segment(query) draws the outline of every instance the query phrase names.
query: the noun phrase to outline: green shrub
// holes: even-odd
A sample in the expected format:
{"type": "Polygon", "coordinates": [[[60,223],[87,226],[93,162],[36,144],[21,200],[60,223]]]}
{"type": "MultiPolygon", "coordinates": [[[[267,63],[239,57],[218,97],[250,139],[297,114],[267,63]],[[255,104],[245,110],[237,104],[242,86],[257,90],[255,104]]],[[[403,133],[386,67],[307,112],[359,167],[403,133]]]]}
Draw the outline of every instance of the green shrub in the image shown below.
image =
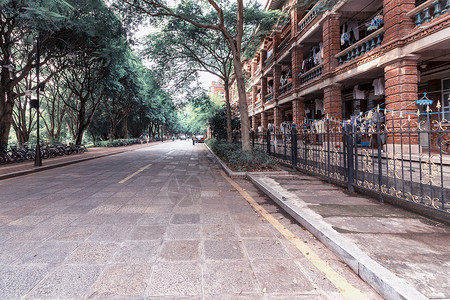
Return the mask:
{"type": "Polygon", "coordinates": [[[263,151],[254,147],[251,152],[243,152],[240,143],[231,143],[221,140],[210,139],[206,141],[208,145],[215,154],[219,157],[232,169],[238,171],[254,171],[269,170],[274,168],[275,162],[272,158],[263,151]]]}

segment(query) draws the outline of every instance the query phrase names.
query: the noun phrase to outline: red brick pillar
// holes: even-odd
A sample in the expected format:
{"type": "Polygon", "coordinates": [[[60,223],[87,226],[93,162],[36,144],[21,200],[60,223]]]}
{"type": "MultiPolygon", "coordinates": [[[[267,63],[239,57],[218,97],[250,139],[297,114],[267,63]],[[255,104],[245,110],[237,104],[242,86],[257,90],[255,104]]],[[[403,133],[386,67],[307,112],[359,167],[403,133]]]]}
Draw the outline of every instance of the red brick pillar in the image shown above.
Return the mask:
{"type": "Polygon", "coordinates": [[[275,108],[274,106],[274,122],[275,130],[278,132],[280,130],[280,126],[283,120],[282,119],[282,115],[280,107],[276,106],[275,108]]]}
{"type": "Polygon", "coordinates": [[[262,111],[264,112],[261,112],[261,126],[263,130],[263,132],[264,134],[268,127],[267,115],[267,112],[266,111],[262,111]]]}
{"type": "Polygon", "coordinates": [[[298,10],[301,8],[297,7],[294,7],[291,12],[290,14],[291,16],[291,20],[290,24],[291,28],[291,39],[295,37],[298,31],[298,27],[297,25],[298,21],[297,16],[298,10]]]}
{"type": "MultiPolygon", "coordinates": [[[[417,111],[417,106],[410,104],[418,99],[418,79],[417,60],[413,59],[406,59],[392,63],[384,68],[385,76],[386,115],[386,124],[389,130],[400,130],[400,124],[407,124],[408,113],[400,115],[399,111],[414,113],[417,111]],[[393,115],[391,111],[394,111],[393,115]]],[[[401,136],[398,134],[395,138],[395,143],[399,144],[401,140],[401,136]]],[[[388,136],[387,144],[394,142],[393,138],[388,136]]],[[[412,138],[413,144],[417,144],[417,136],[412,138]]],[[[417,116],[413,116],[413,119],[417,116]]]]}
{"type": "Polygon", "coordinates": [[[257,96],[257,86],[253,86],[252,89],[252,104],[254,110],[254,108],[257,96]]]}
{"type": "Polygon", "coordinates": [[[258,127],[257,121],[257,117],[254,115],[252,115],[251,120],[251,127],[254,132],[257,133],[258,127]]]}
{"type": "Polygon", "coordinates": [[[337,14],[332,14],[327,17],[323,24],[323,65],[324,67],[322,75],[323,76],[328,73],[333,71],[337,66],[337,60],[334,56],[340,52],[340,38],[339,15],[337,14]]]}
{"type": "Polygon", "coordinates": [[[296,124],[302,124],[304,121],[304,113],[305,107],[304,102],[302,98],[297,99],[293,100],[292,104],[293,122],[296,124]]]}
{"type": "Polygon", "coordinates": [[[277,100],[278,97],[280,92],[279,90],[280,86],[281,72],[281,65],[277,64],[275,64],[274,71],[273,75],[274,74],[273,78],[274,82],[273,89],[273,99],[277,100]]]}
{"type": "Polygon", "coordinates": [[[261,72],[262,72],[262,71],[264,67],[265,60],[267,59],[267,50],[265,49],[261,49],[260,54],[260,60],[259,64],[261,72]]]}
{"type": "Polygon", "coordinates": [[[414,27],[414,18],[409,17],[405,14],[415,8],[415,0],[383,0],[384,26],[385,30],[383,43],[385,44],[391,42],[400,38],[406,35],[411,32],[414,27]]]}
{"type": "Polygon", "coordinates": [[[252,61],[251,64],[251,77],[253,78],[255,75],[255,73],[257,69],[258,65],[256,61],[252,61]]]}
{"type": "Polygon", "coordinates": [[[273,48],[274,49],[273,52],[274,58],[275,58],[279,51],[278,52],[278,47],[281,42],[281,33],[277,32],[275,32],[273,37],[274,41],[273,48]]]}
{"type": "Polygon", "coordinates": [[[267,91],[267,77],[262,77],[261,80],[261,103],[265,103],[266,99],[267,91]]]}
{"type": "Polygon", "coordinates": [[[303,48],[299,46],[297,46],[292,49],[292,67],[293,85],[293,89],[295,92],[295,89],[300,87],[301,83],[300,79],[298,76],[301,71],[302,64],[303,60],[303,48]]]}
{"type": "Polygon", "coordinates": [[[332,85],[325,88],[324,89],[324,110],[325,116],[327,116],[334,119],[342,120],[341,88],[340,85],[336,84],[337,85],[332,85]]]}

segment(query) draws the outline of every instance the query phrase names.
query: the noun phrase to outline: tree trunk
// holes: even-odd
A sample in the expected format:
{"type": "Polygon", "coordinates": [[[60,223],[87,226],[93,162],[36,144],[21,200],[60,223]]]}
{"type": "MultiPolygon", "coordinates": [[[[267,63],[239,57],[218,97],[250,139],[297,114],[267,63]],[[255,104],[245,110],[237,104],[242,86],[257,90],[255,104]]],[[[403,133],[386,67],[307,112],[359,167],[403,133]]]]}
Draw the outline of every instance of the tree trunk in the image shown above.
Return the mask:
{"type": "Polygon", "coordinates": [[[235,73],[238,92],[239,102],[240,120],[241,128],[241,132],[242,150],[245,152],[251,152],[249,119],[248,118],[248,109],[246,93],[245,88],[245,83],[244,76],[242,70],[242,63],[239,56],[235,52],[233,56],[234,69],[235,73]]]}
{"type": "Polygon", "coordinates": [[[225,78],[224,82],[225,94],[226,107],[227,127],[227,140],[228,142],[232,142],[233,138],[232,133],[232,118],[230,100],[229,87],[229,83],[228,78],[225,78]]]}

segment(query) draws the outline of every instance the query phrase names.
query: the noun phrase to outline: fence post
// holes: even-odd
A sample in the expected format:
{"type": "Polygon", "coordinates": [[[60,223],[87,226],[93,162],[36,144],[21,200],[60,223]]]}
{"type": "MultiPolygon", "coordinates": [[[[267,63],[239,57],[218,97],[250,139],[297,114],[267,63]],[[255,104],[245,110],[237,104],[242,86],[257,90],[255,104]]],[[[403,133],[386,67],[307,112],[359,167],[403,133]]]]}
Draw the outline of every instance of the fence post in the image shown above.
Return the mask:
{"type": "Polygon", "coordinates": [[[378,120],[377,123],[377,143],[378,161],[378,178],[379,194],[379,198],[380,202],[384,202],[383,199],[381,187],[382,185],[382,151],[381,124],[381,120],[378,120]]]}
{"type": "Polygon", "coordinates": [[[297,165],[297,157],[298,153],[297,148],[297,131],[295,127],[292,127],[291,136],[291,151],[292,165],[294,169],[297,165]]]}
{"type": "Polygon", "coordinates": [[[346,124],[346,128],[345,133],[347,137],[347,168],[348,190],[351,192],[355,191],[354,190],[353,184],[354,178],[354,163],[353,146],[353,142],[352,125],[350,124],[346,124]]]}
{"type": "Polygon", "coordinates": [[[268,128],[267,133],[266,141],[267,143],[267,154],[270,155],[271,153],[270,140],[271,142],[270,131],[268,128]]]}

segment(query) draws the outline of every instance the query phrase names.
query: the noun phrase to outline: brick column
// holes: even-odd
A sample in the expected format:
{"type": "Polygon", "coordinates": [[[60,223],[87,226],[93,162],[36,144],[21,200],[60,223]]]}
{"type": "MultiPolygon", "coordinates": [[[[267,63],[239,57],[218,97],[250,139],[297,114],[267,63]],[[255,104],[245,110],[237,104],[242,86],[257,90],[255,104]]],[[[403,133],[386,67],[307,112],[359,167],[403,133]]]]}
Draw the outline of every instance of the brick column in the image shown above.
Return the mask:
{"type": "Polygon", "coordinates": [[[385,31],[383,44],[388,43],[398,39],[406,35],[411,32],[414,27],[414,18],[407,17],[406,13],[414,9],[415,7],[415,0],[383,0],[384,24],[385,31]]]}
{"type": "Polygon", "coordinates": [[[264,134],[268,127],[267,115],[267,112],[266,111],[262,111],[264,112],[261,112],[261,124],[263,131],[264,134]]]}
{"type": "Polygon", "coordinates": [[[300,87],[301,83],[300,79],[297,75],[301,72],[301,68],[303,60],[303,48],[299,46],[297,46],[292,49],[292,73],[293,79],[292,84],[293,82],[293,90],[300,87]]]}
{"type": "Polygon", "coordinates": [[[252,125],[251,127],[255,133],[259,132],[256,130],[258,130],[257,117],[254,115],[252,115],[251,120],[251,125],[252,125]]]}
{"type": "Polygon", "coordinates": [[[324,111],[326,117],[327,113],[329,117],[335,119],[342,120],[342,113],[341,94],[341,90],[340,85],[335,84],[337,85],[332,85],[325,88],[324,89],[324,111]]]}
{"type": "Polygon", "coordinates": [[[278,97],[280,92],[279,90],[280,86],[281,72],[281,65],[277,64],[275,64],[274,71],[273,75],[274,74],[273,78],[274,82],[273,89],[273,99],[277,100],[278,97]]]}
{"type": "Polygon", "coordinates": [[[253,78],[255,75],[255,73],[257,69],[258,65],[256,61],[252,61],[251,64],[251,77],[253,78]]]}
{"type": "Polygon", "coordinates": [[[264,63],[267,58],[267,50],[265,49],[261,49],[260,54],[260,64],[259,62],[261,71],[261,73],[264,67],[264,63]]]}
{"type": "Polygon", "coordinates": [[[324,67],[322,75],[323,76],[328,73],[333,71],[337,66],[337,60],[334,56],[340,52],[340,37],[339,18],[339,14],[332,14],[327,17],[323,24],[323,65],[324,67]]]}
{"type": "Polygon", "coordinates": [[[273,37],[274,41],[273,46],[274,51],[273,49],[274,60],[277,54],[278,56],[278,47],[281,41],[281,33],[277,32],[275,32],[273,37]]]}
{"type": "Polygon", "coordinates": [[[265,103],[266,99],[267,91],[267,77],[262,77],[261,80],[261,103],[265,103]]]}
{"type": "Polygon", "coordinates": [[[294,7],[291,12],[291,39],[295,37],[297,33],[298,28],[297,24],[298,22],[297,15],[299,8],[300,7],[294,7]]]}
{"type": "Polygon", "coordinates": [[[280,126],[283,120],[282,119],[282,115],[280,107],[276,106],[275,108],[274,106],[274,122],[275,130],[278,132],[280,130],[280,126]]]}
{"type": "Polygon", "coordinates": [[[298,99],[293,100],[292,104],[293,122],[296,124],[301,124],[304,122],[304,118],[305,114],[304,113],[305,107],[304,102],[302,98],[298,99]]]}
{"type": "MultiPolygon", "coordinates": [[[[407,59],[392,63],[384,68],[385,74],[385,85],[386,107],[387,111],[386,116],[386,124],[390,130],[400,130],[400,122],[406,125],[408,114],[403,114],[401,120],[400,115],[397,111],[409,112],[414,113],[418,110],[416,105],[411,105],[412,102],[417,100],[418,94],[418,81],[417,60],[413,59],[407,59]],[[394,111],[394,115],[389,111],[394,111]]],[[[397,134],[394,139],[388,136],[387,144],[395,143],[400,145],[401,139],[400,134],[397,134]]],[[[418,136],[416,135],[411,137],[413,145],[418,143],[418,136]]]]}
{"type": "Polygon", "coordinates": [[[256,100],[257,94],[257,86],[253,86],[252,89],[252,104],[253,108],[254,108],[256,100]]]}

